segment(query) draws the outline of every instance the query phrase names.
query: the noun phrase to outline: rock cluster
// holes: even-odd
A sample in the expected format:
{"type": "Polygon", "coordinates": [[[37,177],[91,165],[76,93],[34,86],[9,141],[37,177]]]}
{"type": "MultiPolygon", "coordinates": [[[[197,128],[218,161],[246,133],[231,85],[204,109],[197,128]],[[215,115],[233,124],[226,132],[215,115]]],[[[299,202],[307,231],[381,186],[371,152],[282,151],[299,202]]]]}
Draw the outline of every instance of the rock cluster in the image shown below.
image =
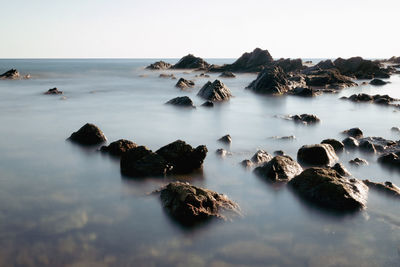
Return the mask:
{"type": "Polygon", "coordinates": [[[230,90],[225,84],[218,80],[216,80],[213,82],[208,81],[200,90],[197,95],[207,100],[215,102],[216,101],[222,101],[229,100],[232,95],[231,91],[230,90]]]}

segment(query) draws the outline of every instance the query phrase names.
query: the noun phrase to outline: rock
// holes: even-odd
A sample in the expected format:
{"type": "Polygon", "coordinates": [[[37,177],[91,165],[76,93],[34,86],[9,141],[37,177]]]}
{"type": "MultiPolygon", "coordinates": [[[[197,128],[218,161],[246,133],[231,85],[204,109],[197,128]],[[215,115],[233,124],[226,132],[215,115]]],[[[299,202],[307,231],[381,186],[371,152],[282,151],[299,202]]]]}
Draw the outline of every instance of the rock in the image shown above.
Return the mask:
{"type": "Polygon", "coordinates": [[[338,173],[338,174],[344,177],[348,177],[352,176],[344,166],[340,163],[336,163],[333,167],[330,168],[334,170],[338,173]]]}
{"type": "Polygon", "coordinates": [[[193,186],[187,183],[177,182],[169,183],[169,184],[160,190],[160,196],[163,207],[167,210],[172,217],[183,224],[192,225],[214,218],[226,220],[227,218],[225,212],[227,212],[233,215],[240,215],[239,205],[232,201],[226,196],[210,190],[193,186]]]}
{"type": "Polygon", "coordinates": [[[232,139],[230,135],[228,134],[218,139],[218,141],[219,141],[226,144],[230,144],[232,143],[232,139]]]}
{"type": "Polygon", "coordinates": [[[169,69],[173,66],[172,65],[163,61],[160,61],[156,62],[146,67],[146,69],[157,70],[164,70],[169,69]]]}
{"type": "Polygon", "coordinates": [[[250,84],[247,88],[257,93],[262,94],[274,94],[279,95],[287,93],[291,88],[289,87],[289,83],[288,79],[286,75],[280,67],[268,67],[258,74],[257,78],[253,81],[250,84]]]}
{"type": "Polygon", "coordinates": [[[158,76],[161,78],[167,78],[176,79],[175,75],[173,74],[165,74],[163,73],[158,76]]]}
{"type": "Polygon", "coordinates": [[[219,76],[219,77],[230,78],[234,78],[236,77],[233,73],[228,71],[226,71],[222,72],[219,76]]]}
{"type": "Polygon", "coordinates": [[[74,142],[84,145],[95,145],[103,143],[107,141],[106,137],[105,136],[101,130],[95,125],[94,124],[86,123],[85,125],[80,128],[77,132],[72,133],[70,137],[68,139],[74,142]]]}
{"type": "Polygon", "coordinates": [[[286,155],[284,151],[280,150],[277,150],[276,152],[275,150],[273,154],[277,156],[285,156],[286,155]]]}
{"type": "Polygon", "coordinates": [[[368,153],[375,154],[377,152],[375,146],[371,141],[367,140],[361,140],[359,143],[359,147],[363,152],[368,153]]]}
{"type": "Polygon", "coordinates": [[[312,124],[314,124],[320,122],[320,120],[317,116],[310,114],[302,114],[300,115],[295,115],[288,117],[291,119],[296,122],[302,123],[307,125],[312,124]]]}
{"type": "Polygon", "coordinates": [[[291,179],[302,172],[302,167],[295,161],[291,157],[287,156],[276,156],[261,166],[256,168],[254,171],[257,175],[267,179],[275,182],[280,181],[287,181],[291,179]]]}
{"type": "Polygon", "coordinates": [[[398,127],[393,127],[392,126],[391,131],[399,133],[400,132],[400,128],[398,127]]]}
{"type": "Polygon", "coordinates": [[[320,70],[314,71],[309,73],[306,78],[306,82],[307,86],[319,87],[323,88],[330,87],[328,88],[340,89],[357,85],[356,83],[352,81],[349,77],[342,75],[338,70],[334,69],[327,69],[325,70],[320,70]]]}
{"type": "Polygon", "coordinates": [[[184,97],[177,97],[172,99],[165,103],[166,104],[173,105],[179,107],[184,107],[195,108],[193,101],[188,97],[186,96],[182,96],[184,97]]]}
{"type": "Polygon", "coordinates": [[[199,57],[195,57],[195,56],[191,54],[187,54],[189,55],[185,56],[178,61],[172,68],[175,69],[207,69],[211,66],[206,61],[199,57]]]}
{"type": "Polygon", "coordinates": [[[251,161],[251,162],[257,165],[270,161],[273,157],[272,155],[268,154],[269,153],[263,150],[259,150],[252,156],[251,161]]]}
{"type": "Polygon", "coordinates": [[[224,157],[231,154],[232,153],[230,153],[224,149],[221,148],[216,150],[216,154],[222,157],[224,157]]]}
{"type": "Polygon", "coordinates": [[[204,102],[201,106],[206,107],[214,107],[214,103],[210,101],[208,101],[204,102]]]}
{"type": "Polygon", "coordinates": [[[138,146],[137,144],[131,141],[125,139],[121,139],[111,143],[107,146],[102,146],[101,149],[102,152],[108,152],[112,155],[116,156],[120,156],[124,153],[130,149],[134,148],[138,146]]]}
{"type": "Polygon", "coordinates": [[[344,148],[344,144],[341,142],[335,139],[326,139],[322,141],[321,144],[327,144],[331,145],[334,149],[336,153],[338,153],[343,152],[344,148]]]}
{"type": "Polygon", "coordinates": [[[195,75],[195,77],[208,78],[210,77],[210,75],[203,73],[202,73],[198,75],[195,75]]]}
{"type": "Polygon", "coordinates": [[[368,162],[364,159],[358,158],[358,157],[354,159],[349,161],[350,164],[352,165],[359,166],[364,165],[368,165],[368,162]]]}
{"type": "Polygon", "coordinates": [[[359,144],[359,142],[353,137],[348,137],[343,140],[342,141],[342,142],[344,145],[346,149],[353,149],[358,148],[359,144]]]}
{"type": "Polygon", "coordinates": [[[190,88],[195,86],[195,83],[193,81],[184,79],[185,78],[180,78],[175,86],[181,89],[190,88]]]}
{"type": "Polygon", "coordinates": [[[320,206],[326,208],[344,212],[349,211],[355,211],[363,209],[366,207],[368,187],[363,183],[356,179],[348,179],[338,174],[335,170],[331,169],[319,168],[314,167],[305,170],[299,175],[289,181],[289,185],[299,196],[312,203],[320,206]]]}
{"type": "Polygon", "coordinates": [[[270,138],[273,139],[286,141],[290,140],[294,140],[297,138],[293,135],[289,135],[291,136],[274,136],[270,138]]]}
{"type": "Polygon", "coordinates": [[[139,146],[132,148],[122,154],[120,164],[122,174],[127,176],[134,177],[163,177],[171,171],[172,167],[163,157],[153,152],[147,148],[143,146],[139,146]]]}
{"type": "Polygon", "coordinates": [[[292,95],[304,97],[313,97],[318,95],[318,93],[314,90],[310,88],[306,87],[296,87],[296,88],[291,91],[290,91],[292,95]]]}
{"type": "Polygon", "coordinates": [[[281,67],[285,73],[292,72],[300,71],[304,69],[306,67],[304,66],[303,65],[302,61],[300,58],[296,59],[289,59],[291,58],[284,59],[282,58],[274,62],[274,65],[277,66],[281,67]]]}
{"type": "Polygon", "coordinates": [[[342,132],[342,133],[354,138],[358,139],[363,137],[363,133],[360,128],[352,128],[347,130],[346,130],[342,132]]]}
{"type": "Polygon", "coordinates": [[[369,83],[372,85],[380,86],[385,85],[388,83],[380,79],[374,78],[376,79],[374,79],[369,83]]]}
{"type": "Polygon", "coordinates": [[[393,102],[398,101],[398,99],[393,98],[387,95],[382,95],[376,94],[378,95],[371,95],[365,94],[361,93],[363,94],[354,94],[347,98],[348,97],[342,97],[342,99],[346,99],[351,101],[354,102],[372,102],[376,104],[389,105],[393,102]]]}
{"type": "Polygon", "coordinates": [[[390,76],[387,70],[381,67],[381,64],[378,62],[364,59],[360,57],[351,57],[353,58],[345,59],[339,58],[334,61],[334,65],[338,68],[341,74],[349,76],[353,76],[359,79],[385,78],[389,78],[390,76]]]}
{"type": "Polygon", "coordinates": [[[400,158],[398,154],[394,153],[388,153],[378,158],[378,162],[384,165],[387,165],[394,168],[400,168],[400,158]]]}
{"type": "Polygon", "coordinates": [[[202,145],[199,146],[194,149],[188,144],[181,140],[178,140],[174,142],[163,147],[156,151],[157,154],[161,156],[167,161],[169,165],[173,166],[173,173],[181,174],[188,173],[201,168],[204,160],[208,151],[206,146],[202,145]]]}
{"type": "Polygon", "coordinates": [[[399,64],[400,64],[400,57],[396,57],[394,56],[389,59],[387,61],[392,63],[399,64]]]}
{"type": "Polygon", "coordinates": [[[0,75],[0,79],[18,79],[20,77],[20,73],[15,69],[11,69],[9,70],[4,73],[0,75]]]}
{"type": "Polygon", "coordinates": [[[54,88],[50,89],[43,94],[50,95],[58,95],[63,94],[63,92],[58,90],[57,88],[54,88]]]}
{"type": "Polygon", "coordinates": [[[384,183],[380,183],[372,182],[368,180],[363,180],[364,184],[365,184],[371,189],[375,189],[373,190],[379,191],[393,197],[400,199],[400,188],[388,181],[387,181],[384,183]]]}
{"type": "Polygon", "coordinates": [[[297,156],[298,161],[301,163],[312,166],[326,166],[326,165],[330,166],[334,164],[338,159],[338,158],[332,146],[328,144],[316,144],[312,145],[305,145],[301,147],[298,151],[297,156]]]}
{"type": "Polygon", "coordinates": [[[222,101],[229,100],[232,95],[231,92],[228,87],[224,86],[226,85],[221,82],[222,81],[216,80],[212,83],[209,81],[201,88],[197,95],[201,97],[210,101],[222,101]]]}
{"type": "Polygon", "coordinates": [[[247,168],[251,168],[253,165],[252,161],[251,161],[247,159],[244,160],[240,163],[243,167],[247,168]]]}

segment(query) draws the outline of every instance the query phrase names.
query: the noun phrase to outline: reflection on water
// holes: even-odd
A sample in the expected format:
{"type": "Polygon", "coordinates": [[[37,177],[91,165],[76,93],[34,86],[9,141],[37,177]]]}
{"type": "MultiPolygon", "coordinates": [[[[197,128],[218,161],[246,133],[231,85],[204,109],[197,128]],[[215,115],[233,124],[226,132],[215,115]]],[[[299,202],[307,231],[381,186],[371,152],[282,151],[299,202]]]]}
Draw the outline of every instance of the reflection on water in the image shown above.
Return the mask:
{"type": "MultiPolygon", "coordinates": [[[[182,91],[174,87],[176,80],[158,78],[159,73],[141,69],[155,60],[0,60],[0,72],[15,66],[23,74],[30,73],[33,79],[17,81],[0,81],[0,266],[255,266],[397,266],[400,259],[400,208],[397,201],[370,190],[367,211],[352,215],[336,216],[310,206],[301,201],[284,186],[275,187],[242,168],[239,162],[250,157],[260,148],[269,151],[282,150],[295,158],[298,148],[305,144],[317,143],[327,138],[344,139],[339,132],[352,127],[360,127],[366,136],[380,136],[398,141],[400,135],[389,130],[394,126],[399,126],[399,112],[392,108],[368,104],[357,104],[337,99],[354,93],[385,94],[400,98],[400,76],[394,76],[390,79],[392,83],[382,87],[366,85],[311,99],[292,97],[260,97],[244,89],[256,75],[240,74],[234,79],[222,79],[232,91],[235,97],[210,109],[199,107],[204,101],[196,96],[197,91],[208,79],[195,77],[196,73],[175,72],[175,76],[193,79],[197,85],[193,89],[182,91]],[[205,144],[209,150],[203,170],[190,175],[164,178],[128,179],[120,174],[119,161],[98,151],[96,147],[82,148],[64,140],[86,122],[95,123],[102,129],[110,141],[125,138],[155,150],[180,138],[194,146],[205,144]],[[157,196],[148,194],[172,180],[186,181],[226,194],[240,205],[244,216],[227,223],[214,221],[194,229],[186,229],[175,223],[164,212],[157,196]],[[283,120],[274,115],[314,113],[322,120],[320,124],[310,127],[283,120]],[[180,95],[189,95],[198,108],[189,112],[164,105],[167,100],[180,95]],[[61,101],[58,96],[43,96],[43,92],[56,86],[65,93],[66,100],[61,101]],[[233,141],[230,147],[225,147],[216,139],[228,133],[232,136],[233,141]],[[213,152],[222,146],[233,154],[222,159],[213,152]],[[270,139],[270,136],[297,136],[292,142],[270,139]]],[[[382,167],[376,163],[376,156],[355,153],[342,153],[339,158],[349,171],[359,178],[400,184],[400,173],[382,167]],[[356,168],[349,165],[348,160],[361,156],[369,161],[370,165],[356,168]]],[[[217,74],[212,74],[210,80],[217,78],[217,74]]]]}

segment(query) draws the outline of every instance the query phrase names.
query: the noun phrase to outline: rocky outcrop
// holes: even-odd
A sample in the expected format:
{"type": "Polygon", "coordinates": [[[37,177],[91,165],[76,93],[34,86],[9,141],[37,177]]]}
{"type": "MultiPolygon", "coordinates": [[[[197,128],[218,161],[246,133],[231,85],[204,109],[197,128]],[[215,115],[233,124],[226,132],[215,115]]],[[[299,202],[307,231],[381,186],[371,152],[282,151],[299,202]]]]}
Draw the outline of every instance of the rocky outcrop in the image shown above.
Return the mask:
{"type": "Polygon", "coordinates": [[[369,140],[361,140],[359,143],[359,148],[362,152],[366,153],[373,154],[377,153],[377,151],[374,144],[369,140]]]}
{"type": "Polygon", "coordinates": [[[392,103],[400,100],[398,99],[393,98],[388,95],[378,95],[380,94],[374,95],[370,95],[362,93],[360,94],[354,94],[349,97],[341,97],[341,99],[353,101],[351,102],[358,102],[373,103],[383,105],[390,105],[397,106],[397,104],[392,103]]]}
{"type": "Polygon", "coordinates": [[[391,152],[393,153],[388,153],[383,155],[378,158],[378,162],[384,165],[394,168],[400,168],[400,156],[399,158],[400,152],[395,153],[391,152]]]}
{"type": "Polygon", "coordinates": [[[228,134],[224,136],[222,136],[222,137],[218,139],[218,141],[226,144],[230,144],[232,143],[232,139],[230,135],[228,134]]]}
{"type": "Polygon", "coordinates": [[[68,140],[84,145],[95,145],[103,143],[107,141],[107,140],[105,136],[101,130],[95,125],[94,124],[86,123],[85,125],[80,128],[77,132],[72,133],[68,140]]]}
{"type": "Polygon", "coordinates": [[[195,83],[193,81],[184,79],[185,78],[180,78],[175,86],[181,89],[190,88],[195,86],[195,83]]]}
{"type": "Polygon", "coordinates": [[[58,90],[58,88],[54,88],[50,89],[43,94],[50,95],[59,95],[63,94],[63,92],[58,90]]]}
{"type": "Polygon", "coordinates": [[[331,145],[334,149],[336,153],[338,153],[343,152],[344,148],[344,144],[341,142],[335,139],[326,139],[322,141],[321,144],[327,144],[331,145]]]}
{"type": "Polygon", "coordinates": [[[288,117],[292,120],[298,123],[302,123],[308,125],[318,123],[320,122],[320,120],[316,115],[310,114],[303,114],[299,115],[295,115],[288,117]]]}
{"type": "Polygon", "coordinates": [[[18,79],[20,77],[20,73],[15,69],[11,69],[9,70],[4,73],[0,75],[0,79],[18,79]]]}
{"type": "Polygon", "coordinates": [[[363,133],[361,129],[359,128],[352,128],[347,130],[346,130],[341,133],[348,135],[346,136],[348,136],[356,138],[356,139],[361,138],[363,137],[363,133]]]}
{"type": "Polygon", "coordinates": [[[279,95],[284,94],[291,90],[288,79],[282,68],[278,67],[268,67],[258,74],[257,78],[253,81],[250,84],[247,88],[257,93],[262,94],[270,94],[279,95]]]}
{"type": "Polygon", "coordinates": [[[305,67],[305,65],[304,67],[302,61],[300,58],[296,59],[289,59],[291,58],[284,59],[282,58],[272,63],[276,66],[278,66],[282,68],[285,73],[292,72],[298,72],[304,69],[305,67]]]}
{"type": "Polygon", "coordinates": [[[353,137],[348,137],[344,139],[343,138],[342,142],[344,145],[346,149],[354,149],[358,148],[359,144],[359,142],[353,137]]]}
{"type": "Polygon", "coordinates": [[[207,69],[211,66],[206,61],[199,57],[195,57],[195,56],[191,54],[187,54],[189,55],[185,56],[179,60],[176,64],[171,67],[174,69],[207,69]]]}
{"type": "Polygon", "coordinates": [[[287,181],[291,179],[295,176],[300,174],[302,171],[302,167],[295,161],[291,157],[287,156],[276,156],[261,166],[256,168],[254,172],[259,176],[274,182],[283,181],[287,181]]]}
{"type": "Polygon", "coordinates": [[[157,70],[163,70],[170,69],[172,66],[172,64],[167,63],[163,61],[158,61],[146,67],[146,69],[157,70]]]}
{"type": "Polygon", "coordinates": [[[289,185],[293,190],[297,194],[302,198],[313,204],[318,205],[324,208],[331,209],[343,212],[360,210],[366,208],[368,187],[360,181],[354,178],[348,179],[340,175],[334,169],[318,168],[314,167],[305,170],[299,175],[289,181],[289,185]]]}
{"type": "Polygon", "coordinates": [[[172,217],[181,223],[187,225],[193,225],[197,223],[203,222],[213,218],[221,219],[225,220],[230,218],[233,215],[240,215],[240,211],[239,206],[225,195],[206,189],[194,186],[187,183],[177,182],[173,182],[159,190],[162,204],[172,217]]]}
{"type": "Polygon", "coordinates": [[[400,64],[400,57],[396,57],[394,56],[389,59],[386,61],[396,64],[400,64]]]}
{"type": "Polygon", "coordinates": [[[107,152],[112,155],[115,156],[120,156],[124,153],[128,151],[130,149],[134,148],[138,146],[137,144],[131,141],[125,139],[121,139],[111,143],[107,146],[102,146],[101,149],[102,152],[107,152]]]}
{"type": "Polygon", "coordinates": [[[352,176],[348,171],[343,165],[344,164],[338,163],[337,163],[332,167],[330,168],[334,170],[338,173],[338,174],[344,177],[348,177],[352,176]]]}
{"type": "Polygon", "coordinates": [[[367,180],[363,180],[364,184],[366,184],[369,188],[383,193],[387,195],[395,198],[400,199],[400,188],[388,181],[387,181],[383,183],[378,183],[367,180]]]}
{"type": "Polygon", "coordinates": [[[385,85],[388,83],[380,79],[374,78],[376,79],[374,79],[371,81],[370,82],[371,85],[380,86],[385,85]]]}
{"type": "Polygon", "coordinates": [[[384,69],[379,62],[376,61],[366,60],[360,57],[351,57],[353,58],[345,59],[339,58],[334,61],[334,65],[339,69],[340,73],[344,75],[356,77],[358,79],[362,79],[385,78],[389,78],[390,76],[387,69],[384,69]]]}
{"type": "Polygon", "coordinates": [[[237,76],[233,74],[233,73],[229,71],[225,71],[223,72],[219,75],[219,77],[230,78],[234,78],[237,76]]]}
{"type": "Polygon", "coordinates": [[[213,107],[214,107],[214,103],[210,101],[208,101],[204,102],[201,106],[206,107],[210,107],[208,108],[213,107]]]}
{"type": "Polygon", "coordinates": [[[301,147],[298,151],[297,156],[297,160],[301,163],[310,166],[332,166],[338,159],[338,158],[332,146],[328,144],[315,144],[313,145],[305,145],[301,147]]]}
{"type": "Polygon", "coordinates": [[[232,94],[228,87],[220,81],[216,80],[212,83],[209,81],[201,88],[197,95],[203,98],[213,102],[218,101],[222,101],[229,100],[232,95],[232,94]]]}
{"type": "Polygon", "coordinates": [[[188,97],[186,96],[182,96],[184,97],[177,97],[172,99],[165,103],[165,104],[172,105],[179,107],[191,108],[195,108],[193,101],[188,97]]]}
{"type": "Polygon", "coordinates": [[[263,163],[269,162],[273,157],[274,156],[270,155],[267,151],[262,150],[258,150],[251,158],[251,162],[256,165],[259,165],[263,163]]]}
{"type": "Polygon", "coordinates": [[[291,96],[292,95],[304,97],[312,97],[316,96],[320,94],[321,93],[311,88],[307,87],[297,87],[290,91],[291,96]]]}
{"type": "Polygon", "coordinates": [[[310,72],[306,77],[306,82],[307,86],[310,86],[320,88],[341,89],[353,86],[354,86],[358,85],[350,79],[350,78],[343,75],[337,70],[335,69],[326,69],[324,70],[318,70],[310,72]]]}
{"type": "Polygon", "coordinates": [[[358,158],[358,157],[354,159],[349,161],[349,164],[356,166],[368,165],[368,162],[364,159],[358,158]]]}

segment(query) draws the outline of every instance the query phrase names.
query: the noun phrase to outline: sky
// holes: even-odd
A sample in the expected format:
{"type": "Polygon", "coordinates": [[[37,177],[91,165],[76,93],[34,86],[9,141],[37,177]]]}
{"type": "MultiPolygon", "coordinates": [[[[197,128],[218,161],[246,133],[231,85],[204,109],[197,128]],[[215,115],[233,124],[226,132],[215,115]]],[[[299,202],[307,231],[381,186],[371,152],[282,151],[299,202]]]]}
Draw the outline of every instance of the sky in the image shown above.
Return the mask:
{"type": "Polygon", "coordinates": [[[179,58],[189,53],[205,58],[236,58],[246,51],[251,51],[257,47],[268,50],[274,58],[286,57],[297,58],[327,58],[361,56],[368,58],[387,58],[395,55],[400,56],[399,16],[400,0],[263,0],[200,0],[139,0],[70,0],[66,1],[42,0],[0,0],[0,58],[179,58]]]}

